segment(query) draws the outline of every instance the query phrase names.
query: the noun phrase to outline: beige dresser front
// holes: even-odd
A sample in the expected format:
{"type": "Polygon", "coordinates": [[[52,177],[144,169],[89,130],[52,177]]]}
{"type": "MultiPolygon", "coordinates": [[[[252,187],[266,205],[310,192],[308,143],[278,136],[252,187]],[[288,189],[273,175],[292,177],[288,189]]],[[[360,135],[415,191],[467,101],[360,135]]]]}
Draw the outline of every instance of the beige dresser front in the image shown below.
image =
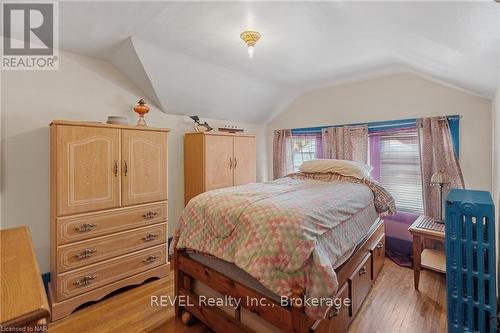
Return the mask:
{"type": "Polygon", "coordinates": [[[163,277],[168,273],[167,250],[167,130],[77,122],[56,122],[51,123],[51,234],[52,240],[50,297],[53,310],[52,320],[56,320],[69,314],[79,305],[88,301],[101,299],[103,295],[126,285],[128,280],[136,282],[150,277],[150,272],[158,272],[157,277],[163,277]]]}

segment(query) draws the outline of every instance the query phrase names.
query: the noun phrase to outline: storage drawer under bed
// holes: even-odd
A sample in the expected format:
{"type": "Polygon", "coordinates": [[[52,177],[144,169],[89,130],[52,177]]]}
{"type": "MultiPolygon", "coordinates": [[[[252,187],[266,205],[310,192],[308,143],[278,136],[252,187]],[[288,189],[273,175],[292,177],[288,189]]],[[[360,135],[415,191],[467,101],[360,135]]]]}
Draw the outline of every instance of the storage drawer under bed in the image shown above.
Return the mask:
{"type": "Polygon", "coordinates": [[[371,254],[368,253],[363,259],[362,261],[356,268],[348,280],[349,286],[349,295],[351,299],[350,315],[353,317],[355,316],[362,304],[371,288],[373,282],[371,278],[371,272],[372,268],[371,263],[371,254]]]}
{"type": "Polygon", "coordinates": [[[350,307],[344,305],[344,301],[349,298],[349,288],[348,283],[344,284],[335,297],[338,300],[339,298],[341,303],[340,307],[336,308],[330,310],[325,319],[319,322],[311,328],[310,332],[319,333],[326,333],[347,332],[348,327],[350,323],[351,319],[349,312],[350,307]]]}
{"type": "Polygon", "coordinates": [[[375,280],[380,272],[383,266],[385,258],[385,234],[383,234],[378,240],[378,241],[373,244],[370,249],[371,257],[371,267],[372,265],[371,278],[373,280],[375,280]]]}

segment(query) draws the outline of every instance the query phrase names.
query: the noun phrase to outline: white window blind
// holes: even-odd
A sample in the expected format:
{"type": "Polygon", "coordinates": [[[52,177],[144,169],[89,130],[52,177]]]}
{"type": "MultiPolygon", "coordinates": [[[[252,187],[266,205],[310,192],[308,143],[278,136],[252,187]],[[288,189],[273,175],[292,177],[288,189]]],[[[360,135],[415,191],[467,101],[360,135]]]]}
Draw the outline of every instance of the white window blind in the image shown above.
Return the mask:
{"type": "Polygon", "coordinates": [[[294,172],[298,171],[301,164],[305,161],[311,160],[316,158],[317,140],[322,139],[316,135],[292,135],[291,142],[292,146],[293,168],[294,172]]]}
{"type": "Polygon", "coordinates": [[[423,207],[419,145],[416,131],[410,133],[382,135],[380,141],[380,182],[389,192],[394,197],[397,209],[400,211],[421,214],[423,213],[423,207]]]}

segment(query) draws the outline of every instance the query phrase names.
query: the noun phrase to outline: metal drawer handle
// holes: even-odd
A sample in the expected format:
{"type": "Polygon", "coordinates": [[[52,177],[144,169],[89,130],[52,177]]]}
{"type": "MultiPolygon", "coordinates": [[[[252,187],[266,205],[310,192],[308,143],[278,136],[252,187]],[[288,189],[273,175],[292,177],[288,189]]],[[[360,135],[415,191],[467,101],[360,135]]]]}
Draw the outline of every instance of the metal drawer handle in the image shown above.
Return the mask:
{"type": "Polygon", "coordinates": [[[143,215],[143,218],[148,220],[150,219],[154,219],[158,214],[158,212],[150,211],[149,211],[143,215]]]}
{"type": "Polygon", "coordinates": [[[337,316],[339,314],[340,308],[336,307],[329,313],[328,318],[330,319],[337,316]]]}
{"type": "Polygon", "coordinates": [[[75,286],[80,287],[87,286],[91,283],[97,278],[97,275],[87,275],[78,280],[77,279],[74,283],[75,286]]]}
{"type": "Polygon", "coordinates": [[[238,163],[236,157],[234,157],[234,169],[236,169],[238,163]]]}
{"type": "Polygon", "coordinates": [[[157,256],[153,255],[148,256],[145,260],[144,258],[142,261],[147,263],[151,263],[157,260],[157,256]]]}
{"type": "Polygon", "coordinates": [[[87,232],[93,230],[93,228],[97,227],[97,224],[89,223],[85,223],[75,228],[76,231],[81,232],[87,232]]]}
{"type": "Polygon", "coordinates": [[[118,175],[118,161],[116,160],[115,159],[113,168],[114,176],[117,177],[118,175]]]}
{"type": "Polygon", "coordinates": [[[358,271],[359,276],[366,274],[367,270],[366,272],[366,266],[362,266],[362,267],[359,271],[359,273],[358,271]]]}
{"type": "Polygon", "coordinates": [[[150,233],[148,234],[144,237],[143,236],[143,240],[147,242],[148,241],[152,241],[156,239],[159,235],[157,234],[150,233]]]}
{"type": "Polygon", "coordinates": [[[128,172],[128,165],[127,161],[124,161],[124,165],[123,170],[124,176],[127,176],[128,172]]]}
{"type": "Polygon", "coordinates": [[[84,249],[81,253],[75,255],[75,257],[76,257],[81,260],[81,259],[85,259],[90,257],[98,250],[94,249],[86,248],[88,249],[84,249]]]}
{"type": "Polygon", "coordinates": [[[378,249],[384,248],[382,247],[384,246],[383,243],[378,243],[376,247],[378,249]]]}

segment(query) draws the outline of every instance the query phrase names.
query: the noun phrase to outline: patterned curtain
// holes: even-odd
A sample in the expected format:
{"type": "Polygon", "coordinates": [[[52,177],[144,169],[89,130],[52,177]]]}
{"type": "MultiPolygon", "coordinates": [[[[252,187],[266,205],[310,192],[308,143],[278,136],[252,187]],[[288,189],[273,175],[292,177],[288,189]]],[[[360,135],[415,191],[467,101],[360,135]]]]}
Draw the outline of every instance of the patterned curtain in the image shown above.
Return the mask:
{"type": "Polygon", "coordinates": [[[322,157],[329,159],[341,159],[350,160],[366,164],[368,155],[368,125],[361,125],[359,126],[353,126],[333,127],[322,129],[322,157]]]}
{"type": "Polygon", "coordinates": [[[283,130],[275,130],[273,138],[273,178],[277,179],[285,176],[293,171],[292,151],[291,142],[291,129],[285,129],[283,130]]]}
{"type": "Polygon", "coordinates": [[[439,218],[439,210],[440,200],[438,190],[430,184],[431,179],[433,172],[442,171],[447,175],[450,183],[443,188],[443,198],[445,198],[449,188],[464,188],[464,182],[458,159],[454,149],[449,124],[447,118],[437,117],[417,119],[417,127],[419,131],[420,153],[422,173],[422,185],[425,215],[431,216],[435,218],[439,218]]]}

